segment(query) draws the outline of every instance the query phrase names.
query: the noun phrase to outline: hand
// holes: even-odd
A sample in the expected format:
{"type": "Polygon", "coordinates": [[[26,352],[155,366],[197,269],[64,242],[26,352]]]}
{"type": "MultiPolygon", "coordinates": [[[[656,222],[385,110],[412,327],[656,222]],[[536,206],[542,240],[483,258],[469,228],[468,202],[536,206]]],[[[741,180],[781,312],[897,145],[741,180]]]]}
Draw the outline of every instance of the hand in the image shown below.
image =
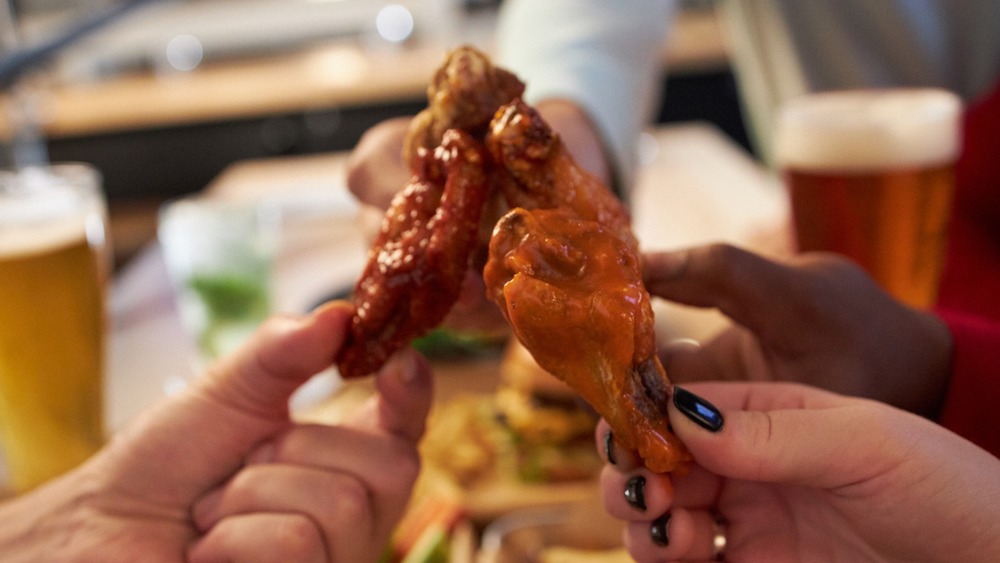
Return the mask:
{"type": "Polygon", "coordinates": [[[666,347],[663,362],[671,379],[676,382],[717,379],[781,381],[798,381],[846,394],[870,397],[929,417],[939,410],[947,386],[951,352],[951,336],[943,322],[931,314],[905,306],[885,293],[856,265],[830,254],[805,254],[778,263],[731,246],[719,244],[681,251],[647,254],[643,273],[651,295],[698,307],[716,307],[736,324],[697,350],[686,346],[674,351],[666,347]]]}
{"type": "MultiPolygon", "coordinates": [[[[846,397],[794,384],[704,383],[685,386],[718,406],[720,430],[713,432],[694,422],[672,403],[668,415],[675,431],[697,460],[688,475],[657,475],[633,466],[628,452],[611,449],[617,465],[607,465],[601,475],[601,490],[608,513],[627,522],[625,544],[637,561],[708,560],[713,557],[713,533],[720,517],[726,530],[725,560],[734,561],[894,560],[899,561],[994,561],[1000,556],[1000,460],[954,434],[921,417],[869,400],[846,397]],[[626,502],[626,487],[634,503],[626,502]]],[[[678,396],[712,410],[703,398],[681,392],[678,396]]],[[[608,426],[602,422],[596,432],[602,445],[608,426]]]]}
{"type": "Polygon", "coordinates": [[[432,392],[428,370],[412,353],[395,358],[376,378],[377,396],[349,422],[335,427],[295,424],[289,419],[288,400],[291,393],[311,376],[328,367],[341,344],[352,309],[343,304],[328,305],[303,319],[278,318],[268,321],[245,348],[217,363],[183,392],[155,406],[113,438],[112,442],[81,468],[0,508],[0,549],[8,561],[185,561],[359,561],[374,560],[404,508],[419,468],[416,444],[422,434],[432,392]]]}
{"type": "Polygon", "coordinates": [[[396,193],[400,191],[411,177],[411,173],[403,159],[402,153],[405,137],[412,117],[397,117],[381,122],[366,131],[349,155],[347,163],[346,181],[349,189],[359,201],[382,210],[387,209],[396,193]]]}

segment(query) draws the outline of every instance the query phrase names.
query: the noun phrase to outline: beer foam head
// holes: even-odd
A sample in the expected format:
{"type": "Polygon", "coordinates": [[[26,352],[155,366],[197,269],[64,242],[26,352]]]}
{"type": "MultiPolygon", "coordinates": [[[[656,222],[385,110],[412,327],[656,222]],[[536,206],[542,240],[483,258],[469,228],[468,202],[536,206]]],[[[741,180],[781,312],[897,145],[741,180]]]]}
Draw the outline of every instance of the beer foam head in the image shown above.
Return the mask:
{"type": "Polygon", "coordinates": [[[19,257],[68,246],[88,237],[88,223],[95,214],[95,209],[77,192],[65,186],[47,186],[43,188],[32,186],[25,189],[12,189],[8,187],[6,192],[0,191],[0,259],[19,257]]]}
{"type": "Polygon", "coordinates": [[[807,95],[790,101],[780,111],[775,138],[775,158],[780,167],[809,170],[866,171],[948,163],[957,158],[960,147],[961,100],[947,90],[929,89],[854,90],[807,95]]]}

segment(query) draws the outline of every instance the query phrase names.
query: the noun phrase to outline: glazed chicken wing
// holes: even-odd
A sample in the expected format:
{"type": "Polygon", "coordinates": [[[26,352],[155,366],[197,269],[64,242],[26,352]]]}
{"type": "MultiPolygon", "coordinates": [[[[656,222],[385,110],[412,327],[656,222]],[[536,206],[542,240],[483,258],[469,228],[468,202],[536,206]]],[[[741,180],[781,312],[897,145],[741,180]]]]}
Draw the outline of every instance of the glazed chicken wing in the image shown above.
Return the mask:
{"type": "Polygon", "coordinates": [[[341,376],[348,378],[363,376],[378,370],[391,354],[438,326],[458,299],[470,266],[479,272],[486,261],[486,249],[495,219],[499,216],[495,169],[481,145],[496,109],[523,93],[524,85],[514,74],[493,65],[485,53],[470,47],[460,47],[450,52],[428,87],[428,107],[413,118],[404,141],[403,157],[412,174],[410,182],[397,194],[384,217],[381,231],[369,252],[368,262],[354,289],[355,310],[347,342],[337,359],[341,376]]]}
{"type": "Polygon", "coordinates": [[[637,241],[631,231],[628,213],[618,199],[598,180],[578,167],[543,121],[525,104],[513,103],[501,110],[493,123],[487,145],[494,159],[504,163],[517,186],[508,200],[534,209],[514,208],[495,225],[484,275],[488,297],[500,307],[517,337],[542,368],[564,381],[607,420],[620,444],[639,453],[648,468],[657,472],[671,472],[690,459],[685,449],[668,428],[666,409],[672,389],[656,353],[653,315],[650,298],[642,283],[637,241]]]}
{"type": "Polygon", "coordinates": [[[486,54],[472,47],[463,46],[449,52],[442,66],[437,70],[427,91],[428,107],[417,114],[411,122],[404,142],[403,159],[418,173],[421,152],[431,151],[439,145],[446,131],[453,129],[461,129],[481,139],[497,108],[522,95],[525,86],[514,74],[493,64],[486,54]]]}
{"type": "Polygon", "coordinates": [[[487,147],[494,161],[504,168],[511,180],[498,182],[510,208],[521,207],[530,209],[564,208],[581,218],[599,222],[637,251],[638,245],[631,230],[630,216],[625,206],[599,179],[578,166],[572,158],[561,141],[535,109],[518,99],[506,104],[498,110],[490,126],[486,141],[487,147]]]}
{"type": "Polygon", "coordinates": [[[425,153],[420,172],[394,199],[383,220],[380,232],[369,252],[368,262],[355,288],[355,310],[346,342],[337,359],[341,376],[348,378],[366,375],[379,369],[393,353],[438,325],[456,301],[476,243],[483,207],[489,193],[485,170],[486,155],[480,142],[460,130],[449,130],[434,153],[425,153]]]}

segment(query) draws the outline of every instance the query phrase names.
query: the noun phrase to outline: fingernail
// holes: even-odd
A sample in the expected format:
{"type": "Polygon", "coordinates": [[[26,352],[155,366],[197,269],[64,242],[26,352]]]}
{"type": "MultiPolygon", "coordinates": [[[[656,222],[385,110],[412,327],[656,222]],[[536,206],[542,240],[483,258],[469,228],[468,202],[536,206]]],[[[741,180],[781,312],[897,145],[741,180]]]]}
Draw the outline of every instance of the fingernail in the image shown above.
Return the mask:
{"type": "Polygon", "coordinates": [[[667,512],[653,521],[650,526],[650,535],[653,542],[659,546],[664,547],[669,545],[668,525],[671,518],[671,513],[667,512]]]}
{"type": "Polygon", "coordinates": [[[722,429],[724,422],[724,418],[718,409],[713,405],[704,399],[680,387],[675,386],[673,392],[673,403],[681,412],[691,420],[700,426],[712,432],[717,432],[722,429]]]}
{"type": "Polygon", "coordinates": [[[613,434],[610,430],[605,434],[604,445],[606,458],[609,464],[614,465],[616,464],[613,452],[613,434]]]}
{"type": "Polygon", "coordinates": [[[412,352],[405,351],[394,356],[391,361],[391,369],[394,370],[401,382],[407,385],[413,384],[417,379],[418,362],[416,357],[412,352]]]}
{"type": "Polygon", "coordinates": [[[634,476],[628,480],[625,488],[624,495],[627,502],[633,507],[644,512],[646,508],[645,490],[646,480],[643,476],[634,476]]]}

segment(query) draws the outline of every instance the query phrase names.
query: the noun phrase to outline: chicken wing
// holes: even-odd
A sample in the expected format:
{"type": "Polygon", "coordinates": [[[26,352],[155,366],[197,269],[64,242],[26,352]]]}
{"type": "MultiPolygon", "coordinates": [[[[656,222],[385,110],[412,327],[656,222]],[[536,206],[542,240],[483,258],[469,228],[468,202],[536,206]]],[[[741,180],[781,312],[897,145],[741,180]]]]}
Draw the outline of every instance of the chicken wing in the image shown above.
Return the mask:
{"type": "Polygon", "coordinates": [[[503,185],[506,200],[514,208],[497,223],[492,236],[484,277],[489,298],[499,306],[519,340],[543,368],[564,381],[609,422],[617,439],[627,448],[637,450],[651,471],[673,471],[689,458],[685,448],[669,430],[666,409],[670,396],[670,383],[657,357],[653,314],[648,293],[642,283],[638,243],[632,231],[629,213],[620,200],[598,179],[578,166],[555,134],[533,108],[517,100],[499,109],[491,125],[486,144],[492,158],[506,169],[513,181],[503,185]]]}
{"type": "Polygon", "coordinates": [[[649,296],[642,283],[639,261],[630,242],[622,239],[614,227],[609,228],[596,221],[584,219],[563,208],[528,211],[518,207],[504,216],[496,226],[490,245],[490,258],[483,273],[489,297],[499,306],[521,342],[541,367],[565,382],[606,419],[622,446],[637,451],[651,471],[666,472],[675,470],[688,459],[685,448],[669,430],[666,408],[670,398],[670,384],[656,354],[653,315],[649,296]]]}
{"type": "Polygon", "coordinates": [[[355,288],[354,300],[355,310],[346,342],[337,359],[340,374],[346,378],[363,376],[376,371],[396,351],[439,324],[457,299],[476,242],[484,204],[490,192],[486,176],[486,155],[483,145],[462,130],[449,130],[444,136],[442,143],[433,153],[424,153],[420,172],[394,199],[383,220],[380,232],[369,251],[367,264],[355,288]]]}
{"type": "Polygon", "coordinates": [[[525,86],[513,73],[494,65],[485,53],[472,47],[463,46],[450,51],[441,67],[436,71],[427,92],[428,107],[417,114],[411,122],[404,142],[403,157],[416,174],[420,166],[420,153],[434,150],[440,143],[445,132],[451,129],[462,129],[481,140],[498,107],[522,95],[525,86]]]}
{"type": "Polygon", "coordinates": [[[368,262],[354,289],[355,311],[347,343],[337,359],[341,375],[348,378],[366,375],[379,369],[391,354],[438,325],[458,299],[471,259],[476,270],[482,270],[493,223],[499,215],[493,168],[482,146],[486,129],[498,107],[522,94],[525,85],[513,74],[494,65],[484,53],[467,45],[450,51],[428,88],[428,106],[412,120],[404,142],[403,157],[412,174],[410,182],[397,194],[384,218],[382,228],[369,253],[368,262]],[[488,220],[482,221],[484,208],[489,209],[488,220]]]}

